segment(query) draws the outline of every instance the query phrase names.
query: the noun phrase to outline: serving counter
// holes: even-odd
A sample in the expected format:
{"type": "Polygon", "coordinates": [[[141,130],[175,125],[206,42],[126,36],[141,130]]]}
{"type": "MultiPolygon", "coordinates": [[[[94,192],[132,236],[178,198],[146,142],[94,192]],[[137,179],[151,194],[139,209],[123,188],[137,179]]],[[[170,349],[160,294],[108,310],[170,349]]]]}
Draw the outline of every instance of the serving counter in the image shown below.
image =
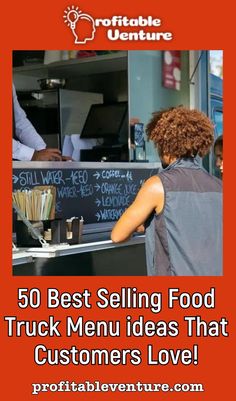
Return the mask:
{"type": "Polygon", "coordinates": [[[63,162],[13,162],[13,190],[20,190],[29,189],[39,185],[54,185],[57,191],[56,212],[56,219],[67,219],[73,216],[84,216],[84,227],[82,237],[82,243],[74,245],[59,244],[44,248],[30,246],[21,250],[30,258],[22,259],[21,265],[17,261],[16,253],[13,258],[13,275],[20,275],[130,275],[146,275],[145,250],[144,242],[145,236],[133,236],[129,241],[116,245],[109,240],[112,227],[116,221],[133,200],[140,187],[146,179],[157,173],[160,163],[103,163],[63,162]]]}
{"type": "Polygon", "coordinates": [[[39,248],[32,248],[24,249],[24,254],[29,256],[23,262],[22,258],[21,264],[18,263],[17,255],[13,254],[13,275],[28,276],[52,276],[56,275],[65,276],[107,276],[130,275],[146,275],[144,236],[139,236],[121,244],[114,244],[111,240],[94,242],[86,244],[54,246],[45,249],[39,248]]]}
{"type": "Polygon", "coordinates": [[[13,267],[14,266],[16,266],[29,264],[33,262],[33,258],[31,254],[28,252],[21,250],[16,250],[18,251],[13,251],[12,260],[13,267]]]}

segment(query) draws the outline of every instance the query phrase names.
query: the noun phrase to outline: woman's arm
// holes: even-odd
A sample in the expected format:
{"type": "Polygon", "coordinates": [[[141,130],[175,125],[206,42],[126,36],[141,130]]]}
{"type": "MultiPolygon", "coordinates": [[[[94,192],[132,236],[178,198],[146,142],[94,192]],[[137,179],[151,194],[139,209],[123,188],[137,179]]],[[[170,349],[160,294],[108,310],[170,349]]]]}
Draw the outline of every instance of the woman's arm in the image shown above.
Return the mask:
{"type": "Polygon", "coordinates": [[[136,198],[129,208],[125,211],[121,217],[117,222],[114,227],[111,234],[111,238],[113,242],[122,242],[128,239],[133,232],[141,225],[146,221],[149,216],[154,210],[158,213],[162,211],[164,203],[164,190],[161,181],[158,176],[153,176],[147,180],[141,188],[136,197],[136,198]]]}

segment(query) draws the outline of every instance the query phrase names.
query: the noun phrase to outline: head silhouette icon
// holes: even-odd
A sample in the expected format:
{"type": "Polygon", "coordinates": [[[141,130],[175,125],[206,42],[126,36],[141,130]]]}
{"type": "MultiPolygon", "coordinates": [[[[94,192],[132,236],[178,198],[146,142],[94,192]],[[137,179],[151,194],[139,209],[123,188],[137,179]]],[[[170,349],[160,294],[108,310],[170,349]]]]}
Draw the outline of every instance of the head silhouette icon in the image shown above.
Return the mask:
{"type": "Polygon", "coordinates": [[[80,10],[79,12],[78,7],[71,6],[73,7],[69,7],[65,10],[65,14],[64,17],[65,21],[63,22],[67,23],[70,28],[75,39],[74,42],[76,44],[85,44],[88,40],[92,40],[94,39],[95,31],[95,24],[94,20],[89,14],[83,13],[80,10]]]}

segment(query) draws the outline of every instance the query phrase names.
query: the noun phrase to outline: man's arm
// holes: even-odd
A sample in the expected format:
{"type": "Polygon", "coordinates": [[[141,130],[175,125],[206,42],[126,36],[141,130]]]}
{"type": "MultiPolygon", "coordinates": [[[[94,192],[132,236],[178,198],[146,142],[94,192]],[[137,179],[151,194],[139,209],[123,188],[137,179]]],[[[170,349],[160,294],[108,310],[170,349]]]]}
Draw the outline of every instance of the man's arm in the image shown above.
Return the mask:
{"type": "Polygon", "coordinates": [[[26,161],[32,160],[33,161],[51,161],[72,160],[68,157],[63,157],[62,158],[61,153],[58,149],[50,148],[39,150],[38,151],[20,143],[20,142],[13,139],[13,159],[17,160],[26,161]]]}
{"type": "Polygon", "coordinates": [[[124,213],[118,221],[114,227],[112,231],[111,238],[113,242],[122,242],[128,239],[131,235],[140,225],[144,224],[147,219],[152,212],[155,211],[159,213],[162,211],[164,204],[164,190],[160,178],[156,176],[153,176],[146,181],[138,193],[136,199],[132,204],[124,213]]]}
{"type": "Polygon", "coordinates": [[[15,135],[20,141],[13,139],[13,159],[19,160],[48,161],[56,161],[67,160],[70,158],[62,157],[61,153],[58,149],[52,148],[46,148],[46,144],[28,119],[24,111],[19,104],[14,86],[13,87],[13,101],[14,113],[15,131],[15,135]]]}
{"type": "Polygon", "coordinates": [[[25,145],[14,139],[13,138],[12,147],[12,158],[16,160],[27,161],[31,160],[33,156],[35,149],[31,148],[30,147],[25,145]]]}
{"type": "Polygon", "coordinates": [[[47,148],[45,143],[41,137],[37,132],[31,123],[28,119],[25,112],[24,111],[21,107],[18,101],[14,85],[13,87],[13,105],[14,111],[15,129],[15,133],[16,137],[20,140],[21,143],[35,150],[39,150],[47,148]]]}

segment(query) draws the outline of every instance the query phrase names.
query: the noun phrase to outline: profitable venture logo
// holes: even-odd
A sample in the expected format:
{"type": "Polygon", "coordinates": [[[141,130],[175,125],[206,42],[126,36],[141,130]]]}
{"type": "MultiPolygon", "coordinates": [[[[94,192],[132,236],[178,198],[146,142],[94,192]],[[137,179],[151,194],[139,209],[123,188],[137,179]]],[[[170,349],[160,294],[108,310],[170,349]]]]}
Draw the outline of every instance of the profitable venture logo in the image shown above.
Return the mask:
{"type": "Polygon", "coordinates": [[[79,9],[79,7],[72,6],[70,7],[68,6],[66,10],[64,12],[64,22],[68,25],[71,30],[74,37],[74,43],[77,44],[85,44],[88,40],[92,40],[94,39],[95,31],[95,22],[94,20],[89,14],[83,13],[79,9]],[[85,29],[84,30],[84,25],[88,25],[90,28],[90,32],[85,29]],[[82,28],[78,27],[78,35],[77,32],[77,27],[79,24],[82,28]],[[85,36],[83,35],[85,30],[85,36]]]}
{"type": "Polygon", "coordinates": [[[162,20],[151,16],[144,17],[142,16],[138,16],[134,18],[128,18],[127,16],[115,15],[110,18],[99,18],[95,19],[90,15],[81,11],[78,6],[71,5],[67,7],[64,12],[64,21],[71,30],[75,44],[84,44],[88,41],[94,39],[97,28],[101,27],[105,28],[107,38],[112,41],[122,40],[123,41],[169,41],[173,39],[173,35],[171,32],[161,31],[162,20]]]}

